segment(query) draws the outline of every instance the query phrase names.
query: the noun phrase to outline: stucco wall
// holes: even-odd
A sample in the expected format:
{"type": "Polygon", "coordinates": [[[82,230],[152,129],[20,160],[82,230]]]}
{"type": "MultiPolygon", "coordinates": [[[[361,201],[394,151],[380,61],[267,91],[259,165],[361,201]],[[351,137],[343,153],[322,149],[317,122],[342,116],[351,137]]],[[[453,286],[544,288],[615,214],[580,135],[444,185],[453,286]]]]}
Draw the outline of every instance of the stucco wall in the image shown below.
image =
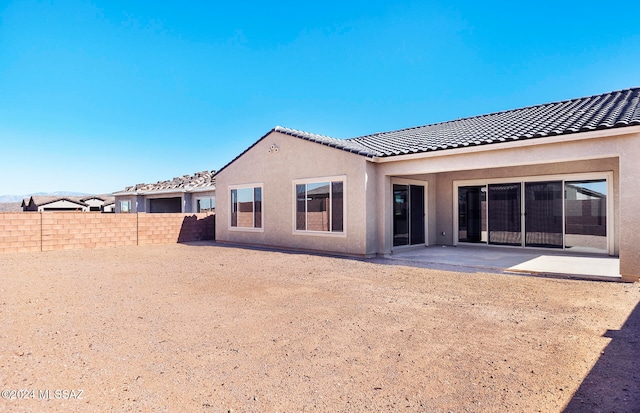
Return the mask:
{"type": "Polygon", "coordinates": [[[633,136],[628,136],[617,141],[618,150],[623,154],[620,159],[620,197],[619,214],[621,218],[619,231],[620,249],[620,270],[623,277],[630,280],[640,276],[640,133],[633,136]]]}
{"type": "Polygon", "coordinates": [[[375,236],[368,236],[367,225],[375,234],[376,220],[372,213],[371,204],[367,204],[367,197],[375,197],[375,189],[367,194],[367,187],[375,184],[371,169],[367,169],[367,161],[365,157],[276,132],[272,132],[216,176],[216,212],[217,216],[216,239],[222,241],[265,245],[359,255],[375,252],[375,236]],[[292,181],[299,179],[320,178],[346,175],[346,189],[345,236],[324,234],[319,235],[293,233],[295,192],[292,181]],[[263,184],[262,218],[263,226],[262,231],[249,231],[230,228],[229,219],[230,202],[229,185],[263,184]],[[278,152],[267,153],[272,144],[278,146],[278,152]]]}
{"type": "Polygon", "coordinates": [[[137,211],[137,196],[135,195],[125,195],[123,196],[115,196],[115,212],[118,213],[123,213],[121,206],[121,201],[130,201],[131,205],[130,210],[128,213],[143,212],[145,211],[137,211]]]}

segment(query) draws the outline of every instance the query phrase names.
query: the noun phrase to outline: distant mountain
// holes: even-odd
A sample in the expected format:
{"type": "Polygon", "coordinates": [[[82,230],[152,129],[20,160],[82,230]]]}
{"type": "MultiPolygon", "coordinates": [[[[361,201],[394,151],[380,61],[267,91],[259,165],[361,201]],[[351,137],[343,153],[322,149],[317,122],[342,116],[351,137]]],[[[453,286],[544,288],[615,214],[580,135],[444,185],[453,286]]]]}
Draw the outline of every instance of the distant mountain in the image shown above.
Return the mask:
{"type": "Polygon", "coordinates": [[[23,195],[0,195],[0,203],[22,202],[24,198],[27,198],[31,196],[82,196],[93,195],[88,193],[73,192],[65,191],[58,191],[56,192],[51,192],[47,193],[45,192],[41,192],[23,195]]]}

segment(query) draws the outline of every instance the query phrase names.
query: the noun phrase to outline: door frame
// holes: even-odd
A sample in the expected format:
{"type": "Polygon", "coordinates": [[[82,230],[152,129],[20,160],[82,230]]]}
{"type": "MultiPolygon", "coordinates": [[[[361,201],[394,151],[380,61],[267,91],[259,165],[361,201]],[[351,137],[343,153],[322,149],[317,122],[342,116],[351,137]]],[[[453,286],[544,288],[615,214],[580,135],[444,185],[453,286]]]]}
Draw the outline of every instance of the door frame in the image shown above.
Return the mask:
{"type": "MultiPolygon", "coordinates": [[[[605,171],[601,172],[573,173],[563,174],[520,176],[490,179],[453,180],[453,205],[452,209],[453,215],[453,246],[457,245],[462,242],[459,241],[458,202],[458,188],[461,186],[477,186],[493,184],[510,183],[522,183],[521,191],[524,191],[524,183],[529,182],[558,181],[563,181],[563,191],[565,181],[591,180],[598,180],[605,179],[607,183],[606,222],[607,232],[606,236],[607,240],[607,251],[608,255],[615,255],[614,198],[614,175],[613,171],[605,171]]],[[[523,245],[515,248],[535,248],[548,249],[544,247],[524,247],[524,235],[526,230],[525,223],[525,218],[522,214],[521,221],[523,236],[523,245]]],[[[504,247],[504,246],[481,243],[473,243],[473,245],[485,245],[495,247],[504,247]]],[[[564,245],[565,227],[563,223],[563,243],[564,245]]],[[[563,201],[563,221],[564,219],[564,199],[563,201]]],[[[524,203],[524,196],[520,201],[524,203]]]]}
{"type": "Polygon", "coordinates": [[[396,177],[391,177],[390,188],[390,202],[389,209],[391,216],[390,225],[391,225],[389,233],[390,237],[389,242],[391,247],[391,251],[421,247],[429,246],[428,220],[428,181],[396,177]],[[394,246],[393,243],[394,222],[393,215],[393,208],[394,204],[393,189],[393,184],[404,185],[424,186],[424,229],[425,239],[424,243],[403,245],[401,246],[394,246]]]}

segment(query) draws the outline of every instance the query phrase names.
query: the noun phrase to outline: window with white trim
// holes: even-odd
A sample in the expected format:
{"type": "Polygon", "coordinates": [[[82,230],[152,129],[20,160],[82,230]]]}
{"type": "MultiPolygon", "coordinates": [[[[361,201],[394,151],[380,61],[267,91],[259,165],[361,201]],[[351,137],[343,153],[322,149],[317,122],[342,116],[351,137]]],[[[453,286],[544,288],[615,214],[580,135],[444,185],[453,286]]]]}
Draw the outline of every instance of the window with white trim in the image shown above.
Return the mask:
{"type": "Polygon", "coordinates": [[[345,204],[344,189],[345,187],[343,178],[339,179],[333,179],[313,181],[295,181],[296,200],[295,217],[295,232],[313,232],[344,233],[344,218],[345,204]]]}
{"type": "Polygon", "coordinates": [[[131,207],[132,204],[131,200],[121,200],[120,203],[120,211],[123,213],[127,213],[132,212],[131,207]]]}
{"type": "Polygon", "coordinates": [[[230,187],[230,194],[231,211],[230,222],[230,228],[258,229],[262,229],[262,191],[263,189],[261,185],[252,186],[230,187]]]}

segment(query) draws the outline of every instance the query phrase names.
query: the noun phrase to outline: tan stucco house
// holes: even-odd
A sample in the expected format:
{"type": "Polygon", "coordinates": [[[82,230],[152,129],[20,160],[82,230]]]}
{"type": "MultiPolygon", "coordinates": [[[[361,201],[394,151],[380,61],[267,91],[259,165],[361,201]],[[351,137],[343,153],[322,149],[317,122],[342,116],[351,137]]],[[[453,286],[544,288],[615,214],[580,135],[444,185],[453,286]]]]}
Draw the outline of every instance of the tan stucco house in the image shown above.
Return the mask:
{"type": "Polygon", "coordinates": [[[217,241],[265,245],[370,257],[414,246],[474,244],[479,245],[562,249],[584,253],[605,254],[620,257],[620,272],[625,280],[638,279],[640,271],[640,87],[593,96],[540,105],[424,126],[346,139],[338,139],[281,127],[275,127],[217,173],[217,214],[216,237],[217,241]]]}

